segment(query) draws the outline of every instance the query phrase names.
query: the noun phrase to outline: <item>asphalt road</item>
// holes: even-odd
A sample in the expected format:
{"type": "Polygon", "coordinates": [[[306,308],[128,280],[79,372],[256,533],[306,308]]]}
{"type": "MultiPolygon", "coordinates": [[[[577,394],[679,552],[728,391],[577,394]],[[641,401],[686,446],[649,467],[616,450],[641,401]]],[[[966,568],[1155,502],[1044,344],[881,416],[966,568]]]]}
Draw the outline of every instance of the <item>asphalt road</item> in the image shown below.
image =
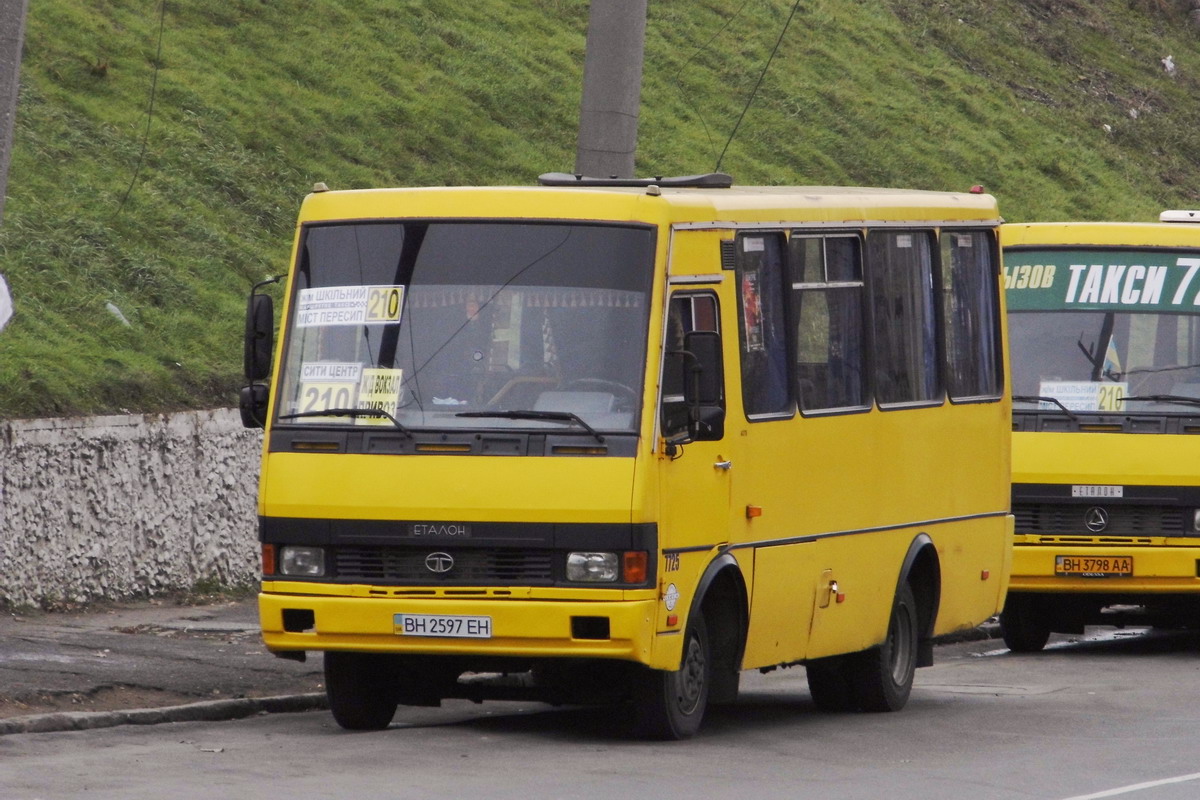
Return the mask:
{"type": "Polygon", "coordinates": [[[1116,796],[1130,800],[1193,800],[1200,795],[1200,703],[1200,635],[1092,629],[1085,641],[1057,637],[1043,654],[1012,655],[995,639],[936,647],[936,666],[917,671],[917,684],[907,709],[895,714],[822,714],[811,705],[802,668],[746,675],[738,704],[712,713],[698,737],[678,744],[625,740],[602,710],[555,709],[537,704],[448,702],[441,709],[402,709],[388,731],[362,734],[339,730],[326,711],[260,715],[237,721],[184,723],[0,736],[0,797],[10,800],[68,797],[107,799],[284,796],[297,799],[366,796],[396,798],[464,797],[527,800],[534,798],[836,798],[840,800],[1097,800],[1116,796]]]}

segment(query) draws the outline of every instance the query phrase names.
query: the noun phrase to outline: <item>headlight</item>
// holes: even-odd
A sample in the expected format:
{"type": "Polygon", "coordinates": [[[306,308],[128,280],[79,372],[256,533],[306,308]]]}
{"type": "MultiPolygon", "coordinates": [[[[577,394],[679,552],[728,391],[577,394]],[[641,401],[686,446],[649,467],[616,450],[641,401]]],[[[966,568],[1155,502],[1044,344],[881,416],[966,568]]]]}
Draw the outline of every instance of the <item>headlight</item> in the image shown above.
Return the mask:
{"type": "Polygon", "coordinates": [[[618,579],[619,571],[619,561],[617,553],[605,552],[572,552],[568,554],[566,574],[567,580],[579,582],[614,582],[618,579]]]}
{"type": "Polygon", "coordinates": [[[316,577],[325,575],[324,548],[313,547],[285,546],[280,549],[278,559],[279,572],[284,575],[316,577]]]}
{"type": "Polygon", "coordinates": [[[1198,509],[1194,512],[1193,525],[1193,532],[1200,532],[1200,509],[1198,509]]]}

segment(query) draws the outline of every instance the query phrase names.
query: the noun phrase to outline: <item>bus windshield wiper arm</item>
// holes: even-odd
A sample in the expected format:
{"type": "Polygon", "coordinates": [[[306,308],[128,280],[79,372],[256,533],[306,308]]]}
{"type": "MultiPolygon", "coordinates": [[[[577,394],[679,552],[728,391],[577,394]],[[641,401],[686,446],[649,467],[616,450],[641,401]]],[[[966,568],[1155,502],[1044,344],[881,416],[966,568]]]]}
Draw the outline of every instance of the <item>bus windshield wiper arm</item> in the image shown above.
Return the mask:
{"type": "Polygon", "coordinates": [[[1200,398],[1170,394],[1152,394],[1150,395],[1138,395],[1126,396],[1118,398],[1121,401],[1150,401],[1172,403],[1176,403],[1200,406],[1200,398]]]}
{"type": "Polygon", "coordinates": [[[1012,400],[1020,402],[1049,402],[1059,407],[1066,415],[1072,419],[1078,419],[1077,415],[1056,398],[1048,396],[1032,396],[1020,395],[1022,396],[1013,395],[1012,400]]]}
{"type": "Polygon", "coordinates": [[[520,410],[512,411],[491,411],[459,412],[454,416],[481,418],[487,417],[511,419],[545,420],[549,421],[574,422],[584,429],[600,443],[604,443],[604,436],[598,432],[578,415],[573,412],[520,410]]]}
{"type": "Polygon", "coordinates": [[[372,417],[385,419],[391,422],[397,430],[412,438],[412,433],[406,428],[393,416],[389,413],[380,409],[362,408],[332,408],[316,411],[300,412],[279,416],[278,420],[286,420],[316,417],[372,417]]]}

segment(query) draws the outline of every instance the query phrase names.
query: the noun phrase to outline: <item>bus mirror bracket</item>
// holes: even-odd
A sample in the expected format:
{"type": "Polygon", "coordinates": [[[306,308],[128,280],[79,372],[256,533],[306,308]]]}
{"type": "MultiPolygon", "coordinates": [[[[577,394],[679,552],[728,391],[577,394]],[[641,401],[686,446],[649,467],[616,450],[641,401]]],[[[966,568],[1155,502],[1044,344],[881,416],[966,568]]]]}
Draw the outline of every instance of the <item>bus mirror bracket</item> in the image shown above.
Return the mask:
{"type": "Polygon", "coordinates": [[[239,409],[243,426],[247,428],[264,428],[267,415],[268,403],[268,387],[261,383],[251,383],[241,389],[239,399],[239,409]]]}
{"type": "Polygon", "coordinates": [[[715,331],[691,331],[684,335],[685,360],[684,400],[688,411],[688,438],[693,441],[714,441],[723,438],[725,411],[723,397],[723,368],[721,338],[715,331]]]}

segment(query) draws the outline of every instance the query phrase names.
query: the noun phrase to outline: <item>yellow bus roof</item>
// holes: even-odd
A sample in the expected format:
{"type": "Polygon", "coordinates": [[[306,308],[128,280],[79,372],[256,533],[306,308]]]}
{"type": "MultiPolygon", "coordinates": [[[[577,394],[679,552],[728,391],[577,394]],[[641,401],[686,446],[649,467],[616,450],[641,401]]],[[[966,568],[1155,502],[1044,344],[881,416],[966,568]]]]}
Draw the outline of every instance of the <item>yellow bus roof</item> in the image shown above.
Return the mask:
{"type": "Polygon", "coordinates": [[[1067,246],[1154,246],[1165,247],[1200,246],[1200,224],[1187,223],[1131,222],[1045,222],[1041,223],[1008,223],[1001,226],[1001,242],[1004,247],[1067,246]]]}
{"type": "Polygon", "coordinates": [[[300,215],[301,222],[351,219],[425,218],[554,219],[628,221],[654,224],[713,223],[844,223],[851,225],[872,221],[898,222],[915,221],[1000,223],[996,202],[992,195],[878,188],[820,187],[735,186],[728,188],[604,187],[443,187],[379,189],[313,192],[305,198],[300,215]]]}

